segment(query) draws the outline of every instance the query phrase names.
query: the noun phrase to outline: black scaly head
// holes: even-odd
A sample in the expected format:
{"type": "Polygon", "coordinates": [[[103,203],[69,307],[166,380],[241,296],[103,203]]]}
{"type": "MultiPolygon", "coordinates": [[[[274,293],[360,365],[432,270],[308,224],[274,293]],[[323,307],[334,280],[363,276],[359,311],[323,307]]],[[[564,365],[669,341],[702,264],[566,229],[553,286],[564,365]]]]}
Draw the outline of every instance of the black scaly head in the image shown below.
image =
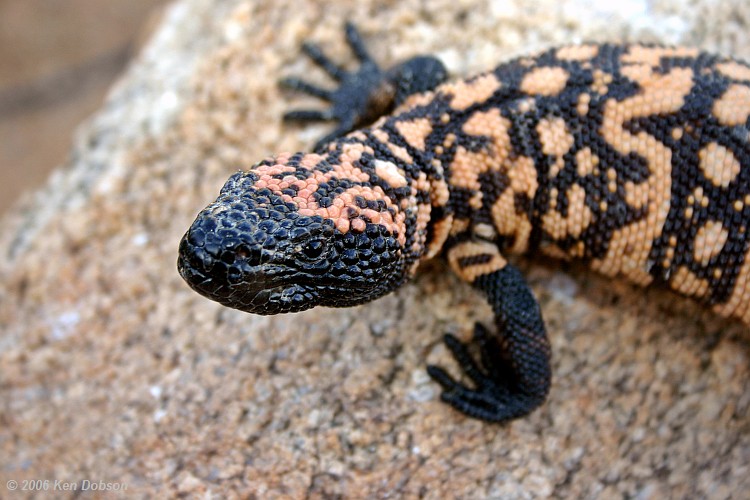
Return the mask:
{"type": "MultiPolygon", "coordinates": [[[[336,221],[321,214],[300,214],[297,206],[277,190],[254,186],[260,177],[258,171],[254,169],[247,172],[238,172],[229,178],[216,201],[202,210],[182,239],[179,247],[178,268],[180,274],[195,291],[226,306],[255,314],[273,314],[302,311],[317,306],[346,307],[373,300],[393,290],[404,280],[406,274],[402,248],[397,238],[382,225],[367,222],[363,230],[342,232],[336,228],[336,221]]],[[[296,175],[307,175],[311,171],[299,166],[296,175]]]]}

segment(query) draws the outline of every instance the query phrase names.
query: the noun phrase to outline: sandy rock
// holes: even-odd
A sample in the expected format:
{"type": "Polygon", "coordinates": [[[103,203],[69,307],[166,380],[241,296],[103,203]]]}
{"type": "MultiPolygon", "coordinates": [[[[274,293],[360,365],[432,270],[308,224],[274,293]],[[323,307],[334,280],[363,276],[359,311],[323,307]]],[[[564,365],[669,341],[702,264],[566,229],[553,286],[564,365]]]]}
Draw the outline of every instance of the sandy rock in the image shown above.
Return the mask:
{"type": "Polygon", "coordinates": [[[294,315],[260,317],[226,309],[193,293],[176,273],[176,245],[197,212],[215,196],[228,175],[275,152],[302,150],[325,131],[325,125],[301,128],[281,124],[283,110],[316,102],[281,92],[274,83],[281,75],[306,74],[323,83],[324,75],[299,54],[300,41],[313,38],[338,60],[351,61],[340,30],[345,19],[356,20],[377,59],[389,63],[419,52],[439,54],[454,75],[468,75],[516,55],[571,41],[640,40],[689,44],[750,59],[750,5],[745,1],[620,1],[608,7],[579,0],[505,1],[359,2],[184,0],[167,9],[162,24],[95,117],[80,129],[69,161],[54,174],[46,187],[20,204],[3,220],[0,240],[0,497],[10,480],[50,479],[82,485],[84,480],[118,484],[134,495],[248,496],[261,498],[344,497],[511,498],[560,497],[726,497],[750,490],[750,356],[747,331],[673,296],[607,281],[575,265],[529,259],[519,261],[541,303],[554,350],[554,387],[547,403],[529,417],[502,427],[467,419],[439,402],[439,388],[423,373],[427,361],[454,367],[439,339],[446,330],[467,339],[474,321],[491,322],[490,309],[439,262],[427,266],[414,282],[372,304],[344,310],[317,309],[294,315]]]}

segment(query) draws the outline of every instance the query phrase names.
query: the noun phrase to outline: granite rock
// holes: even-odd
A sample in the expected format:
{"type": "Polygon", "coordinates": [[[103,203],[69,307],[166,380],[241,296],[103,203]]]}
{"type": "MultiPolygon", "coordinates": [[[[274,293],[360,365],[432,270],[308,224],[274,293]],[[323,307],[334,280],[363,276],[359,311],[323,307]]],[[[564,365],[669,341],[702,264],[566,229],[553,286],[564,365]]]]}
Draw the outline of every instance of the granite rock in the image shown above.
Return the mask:
{"type": "Polygon", "coordinates": [[[60,480],[82,488],[84,479],[127,487],[127,496],[196,496],[278,498],[326,497],[525,498],[564,497],[596,498],[733,497],[750,490],[750,338],[744,326],[721,320],[682,298],[606,280],[576,265],[532,259],[518,260],[541,303],[554,351],[554,384],[548,403],[529,417],[501,427],[467,419],[439,402],[439,388],[424,374],[425,363],[440,362],[456,370],[439,338],[447,330],[467,339],[474,321],[491,322],[490,308],[439,261],[426,265],[416,280],[381,300],[348,310],[317,309],[294,315],[260,317],[226,309],[193,293],[175,272],[177,243],[197,212],[213,199],[228,175],[274,152],[303,150],[326,130],[325,125],[302,128],[281,124],[283,110],[315,101],[281,92],[275,83],[279,76],[303,74],[324,83],[324,75],[299,54],[302,40],[317,40],[335,59],[351,61],[340,32],[345,19],[357,21],[376,59],[390,63],[420,52],[438,54],[454,75],[466,75],[553,45],[584,40],[683,43],[750,59],[750,4],[743,0],[623,1],[608,6],[573,0],[483,2],[470,0],[375,2],[260,0],[181,0],[167,9],[151,40],[114,88],[98,113],[78,130],[70,158],[38,192],[22,201],[3,219],[0,244],[0,497],[10,480],[60,480]]]}

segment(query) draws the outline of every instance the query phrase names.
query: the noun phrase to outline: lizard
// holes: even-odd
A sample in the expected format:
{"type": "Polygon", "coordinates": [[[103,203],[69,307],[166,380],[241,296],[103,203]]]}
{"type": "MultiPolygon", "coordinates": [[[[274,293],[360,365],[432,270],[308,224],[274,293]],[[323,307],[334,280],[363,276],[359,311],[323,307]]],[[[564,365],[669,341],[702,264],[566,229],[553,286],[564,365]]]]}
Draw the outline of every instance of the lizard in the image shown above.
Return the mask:
{"type": "Polygon", "coordinates": [[[535,56],[519,57],[478,75],[450,82],[445,66],[434,56],[418,56],[383,71],[373,59],[353,24],[346,23],[345,36],[361,66],[355,71],[345,71],[312,43],[303,43],[303,51],[340,84],[333,91],[292,76],[281,81],[284,86],[324,99],[331,107],[288,111],[285,120],[338,122],[334,130],[318,142],[312,153],[281,153],[229,176],[217,199],[201,211],[179,244],[178,272],[195,291],[228,307],[260,315],[302,311],[315,306],[346,307],[368,302],[393,291],[415,275],[420,263],[442,254],[456,274],[484,294],[494,313],[495,333],[477,322],[472,340],[464,343],[448,333],[442,339],[469,381],[463,383],[438,366],[428,365],[427,372],[442,388],[441,399],[469,417],[501,423],[525,416],[545,402],[551,384],[551,349],[539,305],[520,271],[506,257],[535,252],[556,258],[580,260],[607,277],[619,276],[638,285],[660,285],[709,306],[718,313],[750,325],[750,65],[692,48],[637,44],[584,44],[552,48],[535,56]]]}

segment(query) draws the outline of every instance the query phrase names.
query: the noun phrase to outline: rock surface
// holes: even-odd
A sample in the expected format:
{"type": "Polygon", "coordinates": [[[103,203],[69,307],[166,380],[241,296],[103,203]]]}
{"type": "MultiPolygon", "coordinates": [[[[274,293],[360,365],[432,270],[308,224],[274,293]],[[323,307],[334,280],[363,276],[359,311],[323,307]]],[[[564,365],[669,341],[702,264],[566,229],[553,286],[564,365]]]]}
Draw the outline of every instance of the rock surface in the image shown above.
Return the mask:
{"type": "Polygon", "coordinates": [[[20,204],[2,221],[0,248],[0,496],[9,498],[8,480],[58,480],[82,488],[84,479],[127,487],[127,495],[205,495],[271,498],[331,497],[524,498],[546,497],[729,498],[750,490],[750,339],[746,330],[670,295],[609,282],[573,264],[519,260],[541,303],[554,349],[554,386],[547,404],[527,418],[502,427],[467,419],[440,403],[438,387],[424,374],[427,361],[453,366],[439,340],[445,330],[467,338],[475,321],[491,322],[490,310],[475,293],[436,262],[398,292],[373,303],[347,310],[318,309],[295,315],[258,317],[223,308],[192,293],[175,272],[177,243],[199,209],[213,199],[228,175],[274,152],[305,149],[326,127],[284,127],[278,119],[287,107],[315,102],[281,93],[274,82],[282,75],[306,74],[323,83],[325,77],[299,54],[303,39],[319,41],[337,60],[351,60],[340,33],[345,18],[357,21],[376,59],[389,63],[419,52],[438,54],[454,75],[468,75],[516,55],[574,41],[635,40],[687,44],[750,59],[750,4],[745,1],[623,1],[609,7],[571,0],[485,2],[464,0],[381,2],[306,1],[184,0],[169,8],[152,40],[117,85],[98,114],[80,129],[68,164],[58,170],[43,189],[20,204]]]}

